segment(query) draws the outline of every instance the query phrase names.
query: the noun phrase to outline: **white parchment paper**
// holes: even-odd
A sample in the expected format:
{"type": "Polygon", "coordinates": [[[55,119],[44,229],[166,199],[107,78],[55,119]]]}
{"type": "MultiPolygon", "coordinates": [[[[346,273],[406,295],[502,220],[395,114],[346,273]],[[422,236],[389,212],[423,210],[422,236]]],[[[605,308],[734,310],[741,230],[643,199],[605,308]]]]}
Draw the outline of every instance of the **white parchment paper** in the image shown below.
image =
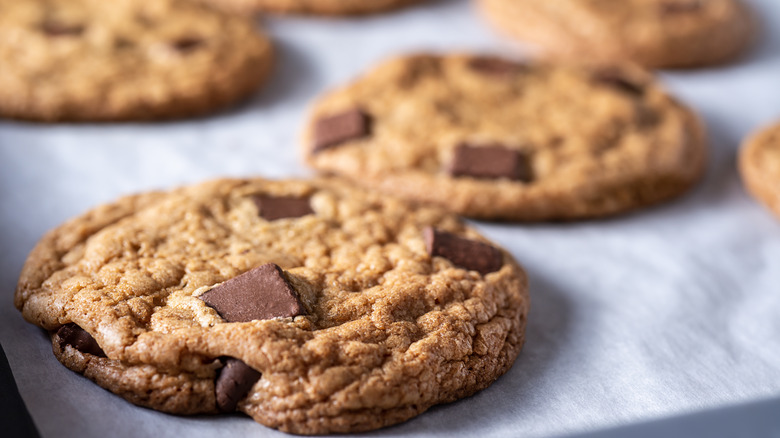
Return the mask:
{"type": "MultiPolygon", "coordinates": [[[[508,248],[530,273],[532,300],[526,346],[511,371],[488,389],[468,399],[436,408],[404,424],[373,433],[377,436],[551,436],[601,428],[770,397],[780,397],[780,223],[745,194],[735,170],[735,152],[747,133],[780,117],[780,1],[753,0],[765,30],[758,47],[742,62],[722,68],[662,74],[669,88],[705,117],[711,142],[711,157],[706,179],[687,196],[668,204],[612,219],[568,224],[523,225],[476,223],[486,235],[508,248]]],[[[271,84],[244,105],[212,117],[175,123],[104,125],[41,125],[2,121],[0,127],[0,338],[27,406],[44,437],[140,437],[285,436],[241,416],[187,418],[172,416],[133,406],[58,364],[45,333],[22,320],[11,301],[18,274],[29,251],[44,232],[91,207],[128,193],[174,186],[220,176],[305,176],[311,174],[299,163],[296,137],[308,103],[317,93],[348,80],[372,64],[397,52],[432,50],[484,50],[500,53],[518,53],[518,46],[495,35],[476,15],[466,0],[437,1],[396,13],[358,20],[270,19],[262,21],[276,41],[280,58],[271,84]]]]}

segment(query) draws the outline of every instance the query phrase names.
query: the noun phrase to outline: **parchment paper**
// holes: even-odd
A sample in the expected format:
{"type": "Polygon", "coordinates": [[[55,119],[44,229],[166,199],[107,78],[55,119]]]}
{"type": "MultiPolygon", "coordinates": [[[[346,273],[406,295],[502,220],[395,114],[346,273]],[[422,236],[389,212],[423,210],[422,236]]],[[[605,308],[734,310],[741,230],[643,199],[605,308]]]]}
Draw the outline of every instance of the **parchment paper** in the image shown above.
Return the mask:
{"type": "MultiPolygon", "coordinates": [[[[701,113],[709,126],[711,158],[706,178],[693,192],[675,202],[612,219],[568,224],[523,225],[475,223],[488,236],[508,248],[527,269],[531,279],[532,303],[526,346],[511,371],[486,390],[468,399],[436,408],[404,424],[373,433],[377,436],[512,436],[541,437],[592,430],[780,396],[780,223],[744,193],[735,169],[735,152],[744,135],[780,117],[780,1],[756,0],[751,2],[764,22],[765,33],[756,49],[740,63],[720,68],[662,74],[670,89],[701,113]]],[[[0,121],[0,275],[0,338],[25,401],[43,437],[138,437],[285,436],[241,416],[191,418],[172,416],[133,406],[60,365],[53,357],[48,339],[40,329],[23,321],[11,302],[18,274],[29,251],[45,231],[96,205],[128,193],[180,185],[220,176],[305,176],[311,174],[299,163],[296,137],[309,101],[319,92],[350,79],[375,62],[395,53],[426,50],[486,50],[499,53],[519,53],[519,46],[494,34],[477,16],[466,0],[439,1],[391,14],[356,20],[327,20],[280,18],[262,20],[280,49],[278,65],[270,85],[244,105],[212,117],[175,123],[102,125],[42,125],[0,121]]]]}

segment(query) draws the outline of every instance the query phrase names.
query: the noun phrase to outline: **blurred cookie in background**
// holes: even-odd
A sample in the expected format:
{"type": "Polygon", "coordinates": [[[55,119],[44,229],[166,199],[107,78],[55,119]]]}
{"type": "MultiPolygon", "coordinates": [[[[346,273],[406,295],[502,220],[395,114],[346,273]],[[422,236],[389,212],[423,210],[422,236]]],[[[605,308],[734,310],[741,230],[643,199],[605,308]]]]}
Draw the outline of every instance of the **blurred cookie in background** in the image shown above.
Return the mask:
{"type": "Polygon", "coordinates": [[[412,200],[437,204],[457,213],[476,218],[522,221],[569,220],[606,216],[661,202],[682,194],[698,180],[703,170],[707,148],[698,116],[669,96],[648,72],[628,65],[570,65],[512,61],[500,58],[457,54],[406,56],[384,62],[350,84],[330,92],[317,100],[304,130],[303,147],[307,163],[324,173],[342,175],[361,185],[412,200]]]}
{"type": "Polygon", "coordinates": [[[224,107],[252,94],[267,79],[273,63],[272,42],[249,19],[224,14],[186,0],[119,0],[108,2],[97,0],[32,0],[28,1],[0,0],[0,116],[39,121],[115,121],[168,119],[201,115],[224,107]]]}
{"type": "Polygon", "coordinates": [[[772,126],[763,129],[746,139],[741,148],[739,159],[739,169],[744,183],[750,194],[771,210],[774,214],[780,218],[780,122],[772,126]]]}
{"type": "Polygon", "coordinates": [[[369,14],[396,9],[409,5],[422,2],[425,0],[197,0],[224,10],[242,13],[255,13],[259,12],[332,16],[357,15],[369,14]]]}
{"type": "Polygon", "coordinates": [[[723,63],[734,60],[747,49],[753,39],[757,26],[747,6],[741,0],[565,0],[547,1],[525,0],[476,0],[484,16],[498,29],[506,34],[539,46],[547,53],[559,57],[632,61],[651,68],[689,68],[723,63]]]}

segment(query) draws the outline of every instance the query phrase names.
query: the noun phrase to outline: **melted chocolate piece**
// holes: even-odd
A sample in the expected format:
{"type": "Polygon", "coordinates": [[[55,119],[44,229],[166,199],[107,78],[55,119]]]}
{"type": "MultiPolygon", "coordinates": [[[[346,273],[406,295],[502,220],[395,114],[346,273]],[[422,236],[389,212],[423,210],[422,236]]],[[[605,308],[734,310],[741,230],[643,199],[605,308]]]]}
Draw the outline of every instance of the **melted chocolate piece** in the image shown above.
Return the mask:
{"type": "Polygon", "coordinates": [[[484,275],[499,270],[503,265],[503,255],[501,251],[491,245],[477,241],[460,237],[451,233],[430,227],[426,227],[423,231],[423,235],[429,255],[443,257],[449,260],[458,267],[477,271],[484,275]]]}
{"type": "Polygon", "coordinates": [[[285,197],[276,197],[265,195],[256,195],[252,198],[256,205],[260,216],[269,221],[286,218],[294,218],[315,214],[311,207],[309,198],[285,197]]]}
{"type": "Polygon", "coordinates": [[[239,359],[231,358],[227,358],[223,360],[225,365],[221,370],[215,382],[215,389],[217,405],[220,411],[225,412],[234,412],[239,401],[244,398],[252,387],[261,377],[261,373],[255,370],[239,359]]]}
{"type": "Polygon", "coordinates": [[[468,176],[476,178],[493,179],[504,178],[526,182],[532,181],[532,173],[529,161],[521,151],[507,148],[499,144],[487,146],[474,146],[467,144],[461,144],[456,147],[453,158],[448,170],[452,176],[468,176]]]}
{"type": "Polygon", "coordinates": [[[101,357],[106,357],[104,352],[92,336],[86,331],[74,323],[70,323],[62,326],[58,329],[57,334],[59,341],[60,348],[64,349],[67,344],[79,351],[86,354],[90,354],[101,357]]]}
{"type": "Polygon", "coordinates": [[[344,112],[319,119],[315,122],[313,135],[314,139],[313,152],[315,153],[333,147],[340,145],[348,141],[365,137],[370,135],[370,128],[371,120],[369,115],[357,108],[353,108],[344,112]]]}
{"type": "Polygon", "coordinates": [[[253,269],[224,282],[201,295],[200,299],[213,308],[228,322],[245,322],[283,317],[291,317],[304,314],[304,309],[298,298],[297,293],[285,277],[280,267],[274,264],[270,263],[253,269]]]}

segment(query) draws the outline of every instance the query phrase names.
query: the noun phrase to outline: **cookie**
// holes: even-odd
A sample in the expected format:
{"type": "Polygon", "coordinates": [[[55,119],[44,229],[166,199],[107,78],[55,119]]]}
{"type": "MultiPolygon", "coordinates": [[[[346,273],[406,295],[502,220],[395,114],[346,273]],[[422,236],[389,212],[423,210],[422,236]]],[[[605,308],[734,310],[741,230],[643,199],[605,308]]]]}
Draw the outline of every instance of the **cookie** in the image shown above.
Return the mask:
{"type": "Polygon", "coordinates": [[[261,12],[291,14],[303,14],[329,16],[360,15],[376,13],[396,9],[424,1],[425,0],[198,0],[220,9],[241,13],[252,13],[261,12]]]}
{"type": "Polygon", "coordinates": [[[780,218],[780,124],[776,124],[760,131],[746,140],[741,147],[739,157],[739,170],[745,186],[750,194],[766,206],[776,215],[780,218]]]}
{"type": "Polygon", "coordinates": [[[531,0],[478,0],[483,15],[500,30],[519,39],[535,44],[555,56],[573,58],[597,58],[608,61],[631,61],[651,68],[688,68],[724,63],[732,60],[744,52],[753,40],[756,23],[746,5],[740,0],[624,0],[620,1],[582,0],[541,1],[531,0]]]}
{"type": "Polygon", "coordinates": [[[581,219],[615,214],[667,200],[686,191],[702,174],[706,154],[702,128],[695,114],[675,101],[644,71],[626,66],[557,65],[469,55],[413,55],[387,61],[350,84],[322,96],[314,105],[303,133],[303,151],[308,164],[323,172],[342,175],[358,184],[416,201],[432,203],[475,218],[527,221],[581,219]]]}
{"type": "Polygon", "coordinates": [[[32,0],[28,1],[0,0],[0,117],[45,121],[99,121],[156,120],[195,116],[217,110],[248,96],[258,88],[268,76],[273,62],[271,41],[247,19],[223,14],[185,0],[119,0],[108,2],[97,0],[32,0]]]}
{"type": "Polygon", "coordinates": [[[133,403],[171,413],[193,414],[241,411],[267,426],[298,434],[366,431],[404,421],[439,403],[454,401],[486,387],[511,367],[523,343],[528,301],[526,274],[511,256],[448,213],[434,207],[416,207],[376,193],[367,193],[335,180],[276,181],[256,180],[220,180],[175,190],[130,196],[91,211],[46,234],[29,256],[20,277],[14,302],[27,320],[50,331],[54,354],[63,364],[133,403]]]}

